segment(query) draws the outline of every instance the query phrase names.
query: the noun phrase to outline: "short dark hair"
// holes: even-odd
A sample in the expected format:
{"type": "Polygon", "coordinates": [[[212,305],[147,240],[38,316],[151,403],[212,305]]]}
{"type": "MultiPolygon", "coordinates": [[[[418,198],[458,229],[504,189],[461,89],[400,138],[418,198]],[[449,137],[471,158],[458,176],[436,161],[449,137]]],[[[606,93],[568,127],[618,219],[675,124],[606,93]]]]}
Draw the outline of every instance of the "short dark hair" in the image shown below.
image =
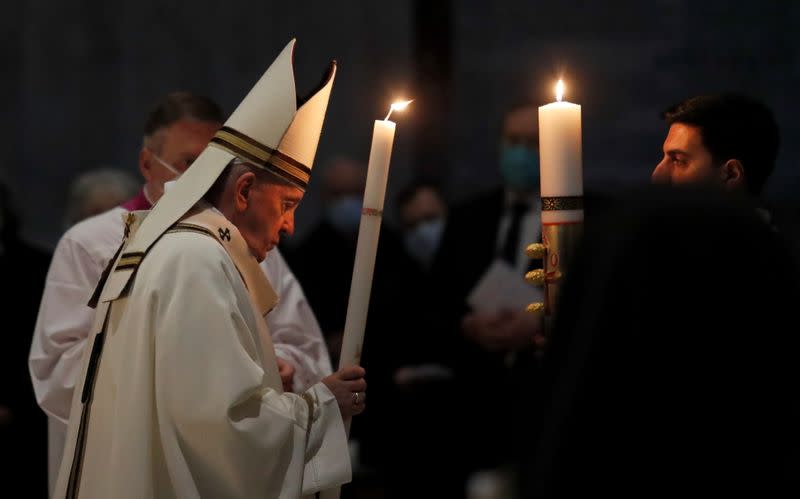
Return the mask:
{"type": "Polygon", "coordinates": [[[503,106],[499,122],[499,131],[502,135],[506,121],[512,113],[520,110],[532,108],[537,108],[537,104],[530,100],[526,99],[515,99],[503,106]]]}
{"type": "Polygon", "coordinates": [[[160,130],[182,119],[188,119],[205,122],[223,123],[224,119],[221,109],[213,100],[208,97],[183,91],[169,93],[161,98],[153,107],[146,119],[144,129],[144,137],[150,137],[160,130]]]}
{"type": "Polygon", "coordinates": [[[396,197],[396,205],[400,211],[406,204],[410,202],[419,191],[427,188],[432,190],[438,194],[444,202],[445,198],[445,195],[443,187],[440,181],[437,179],[429,177],[416,177],[407,185],[403,189],[399,191],[396,197]]]}
{"type": "Polygon", "coordinates": [[[708,149],[715,163],[721,162],[731,159],[737,159],[743,164],[745,181],[750,194],[759,195],[774,168],[780,141],[778,125],[771,110],[762,102],[750,96],[732,93],[703,95],[689,98],[665,110],[661,115],[669,125],[677,123],[699,127],[704,146],[708,149]]]}

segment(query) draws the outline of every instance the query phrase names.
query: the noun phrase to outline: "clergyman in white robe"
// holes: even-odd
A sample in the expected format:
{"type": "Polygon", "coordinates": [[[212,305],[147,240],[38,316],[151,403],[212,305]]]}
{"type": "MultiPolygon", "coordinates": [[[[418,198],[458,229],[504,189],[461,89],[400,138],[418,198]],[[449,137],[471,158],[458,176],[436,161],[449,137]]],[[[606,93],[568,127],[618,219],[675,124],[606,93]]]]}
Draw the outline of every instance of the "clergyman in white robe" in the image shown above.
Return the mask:
{"type": "Polygon", "coordinates": [[[351,474],[346,434],[336,399],[323,383],[315,384],[302,394],[282,393],[272,342],[261,312],[274,306],[274,293],[253,259],[251,268],[232,257],[229,247],[247,247],[237,229],[212,207],[182,222],[194,225],[200,215],[218,231],[172,228],[149,249],[138,267],[129,293],[109,302],[101,300],[82,365],[83,371],[75,390],[64,456],[54,497],[140,498],[145,497],[267,497],[294,498],[348,482],[351,474]]]}
{"type": "MultiPolygon", "coordinates": [[[[49,485],[51,493],[60,467],[73,392],[80,370],[80,362],[85,349],[95,313],[87,304],[105,268],[116,252],[123,239],[127,209],[118,207],[74,225],[61,238],[55,250],[48,273],[34,332],[29,361],[32,382],[38,403],[48,416],[48,451],[49,485]]],[[[260,266],[280,297],[279,305],[266,317],[277,355],[294,366],[293,392],[300,393],[332,372],[329,355],[320,329],[301,287],[276,247],[260,266]]],[[[149,210],[150,204],[143,191],[127,204],[149,210]]]]}

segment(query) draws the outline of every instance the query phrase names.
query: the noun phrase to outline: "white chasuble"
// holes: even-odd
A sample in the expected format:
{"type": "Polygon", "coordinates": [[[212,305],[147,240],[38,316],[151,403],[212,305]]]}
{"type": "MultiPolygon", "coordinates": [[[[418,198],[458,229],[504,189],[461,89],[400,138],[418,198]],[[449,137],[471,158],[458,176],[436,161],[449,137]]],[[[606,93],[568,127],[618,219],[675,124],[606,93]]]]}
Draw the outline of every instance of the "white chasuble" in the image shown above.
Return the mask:
{"type": "MultiPolygon", "coordinates": [[[[276,303],[274,293],[253,258],[240,252],[246,245],[235,227],[215,210],[207,209],[185,219],[159,239],[145,255],[126,255],[124,248],[115,269],[138,264],[125,292],[102,296],[73,400],[67,441],[54,497],[120,498],[171,497],[238,497],[295,498],[350,481],[351,472],[345,432],[335,396],[319,382],[300,395],[282,392],[270,336],[262,315],[276,303]]],[[[126,289],[114,277],[125,275],[114,270],[105,289],[126,289]]]]}

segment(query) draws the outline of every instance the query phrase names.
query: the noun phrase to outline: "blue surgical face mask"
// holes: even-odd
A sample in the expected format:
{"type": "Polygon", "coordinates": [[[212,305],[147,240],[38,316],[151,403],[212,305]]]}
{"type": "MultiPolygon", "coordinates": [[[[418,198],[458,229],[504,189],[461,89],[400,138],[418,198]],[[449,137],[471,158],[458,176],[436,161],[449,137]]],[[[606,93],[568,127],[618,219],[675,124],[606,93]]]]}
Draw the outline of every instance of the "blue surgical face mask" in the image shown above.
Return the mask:
{"type": "Polygon", "coordinates": [[[509,187],[525,190],[538,189],[540,185],[540,174],[539,157],[538,152],[522,145],[505,145],[501,147],[500,162],[501,173],[505,183],[509,187]]]}
{"type": "Polygon", "coordinates": [[[340,232],[346,234],[352,234],[358,231],[361,217],[362,205],[362,199],[357,196],[344,196],[332,202],[328,207],[326,213],[327,220],[340,232]]]}
{"type": "Polygon", "coordinates": [[[406,249],[409,254],[425,267],[430,266],[438,248],[444,228],[445,224],[443,217],[422,222],[406,232],[404,236],[404,244],[406,249]]]}

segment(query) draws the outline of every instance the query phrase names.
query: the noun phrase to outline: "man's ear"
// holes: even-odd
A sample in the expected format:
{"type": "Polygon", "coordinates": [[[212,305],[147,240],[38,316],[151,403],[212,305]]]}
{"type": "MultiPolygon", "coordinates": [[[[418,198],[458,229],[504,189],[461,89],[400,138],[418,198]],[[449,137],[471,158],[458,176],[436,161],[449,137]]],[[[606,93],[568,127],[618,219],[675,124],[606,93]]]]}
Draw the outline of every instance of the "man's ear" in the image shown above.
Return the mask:
{"type": "Polygon", "coordinates": [[[237,211],[241,212],[245,211],[248,206],[254,185],[255,185],[255,174],[252,172],[246,172],[238,177],[235,184],[235,206],[237,211]]]}
{"type": "Polygon", "coordinates": [[[139,169],[142,175],[146,181],[150,181],[151,177],[150,170],[150,162],[151,152],[147,148],[143,147],[140,150],[138,163],[139,169]]]}
{"type": "Polygon", "coordinates": [[[731,189],[739,189],[745,187],[745,174],[743,166],[740,160],[736,159],[730,159],[723,164],[721,170],[721,179],[726,188],[731,189]]]}

